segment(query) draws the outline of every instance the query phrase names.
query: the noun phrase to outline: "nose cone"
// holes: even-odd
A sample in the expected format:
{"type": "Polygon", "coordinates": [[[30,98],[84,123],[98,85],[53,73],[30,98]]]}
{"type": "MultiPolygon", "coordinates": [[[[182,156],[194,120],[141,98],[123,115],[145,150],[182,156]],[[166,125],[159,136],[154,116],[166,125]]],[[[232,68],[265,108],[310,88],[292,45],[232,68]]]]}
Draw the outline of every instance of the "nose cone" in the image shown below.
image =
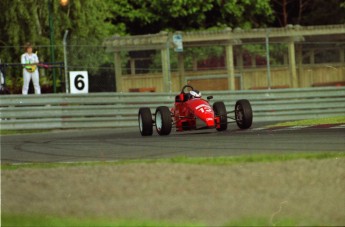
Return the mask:
{"type": "Polygon", "coordinates": [[[189,107],[195,116],[203,125],[204,128],[206,124],[206,127],[213,127],[215,126],[214,117],[214,112],[212,108],[209,104],[209,103],[204,100],[200,99],[193,99],[195,100],[191,100],[187,103],[189,107]]]}
{"type": "Polygon", "coordinates": [[[206,125],[209,127],[214,127],[215,126],[215,122],[213,117],[211,118],[206,118],[206,125]]]}
{"type": "Polygon", "coordinates": [[[207,127],[213,127],[215,125],[214,118],[214,113],[212,109],[207,105],[201,105],[197,108],[196,109],[195,113],[194,111],[195,116],[205,123],[207,127]]]}
{"type": "Polygon", "coordinates": [[[203,128],[208,127],[206,128],[211,128],[215,127],[214,116],[212,113],[207,113],[205,114],[195,114],[196,116],[196,128],[203,128]]]}

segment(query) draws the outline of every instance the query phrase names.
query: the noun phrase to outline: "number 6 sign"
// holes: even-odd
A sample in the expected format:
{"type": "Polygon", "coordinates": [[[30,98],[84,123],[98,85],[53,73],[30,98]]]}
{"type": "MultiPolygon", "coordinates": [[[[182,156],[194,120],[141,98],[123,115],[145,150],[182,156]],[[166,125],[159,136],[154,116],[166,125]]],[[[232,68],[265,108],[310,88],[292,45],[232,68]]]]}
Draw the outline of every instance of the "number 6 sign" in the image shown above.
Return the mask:
{"type": "Polygon", "coordinates": [[[74,94],[83,93],[88,93],[89,88],[88,81],[88,72],[86,71],[70,71],[70,93],[74,94]]]}

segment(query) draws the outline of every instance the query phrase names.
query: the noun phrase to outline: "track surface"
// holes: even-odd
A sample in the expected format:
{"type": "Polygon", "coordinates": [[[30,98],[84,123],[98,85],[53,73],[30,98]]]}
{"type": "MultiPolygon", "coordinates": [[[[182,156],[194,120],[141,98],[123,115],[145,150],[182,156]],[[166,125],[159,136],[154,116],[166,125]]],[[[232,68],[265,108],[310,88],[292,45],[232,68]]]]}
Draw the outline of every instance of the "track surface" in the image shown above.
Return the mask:
{"type": "Polygon", "coordinates": [[[262,129],[265,124],[257,124],[248,130],[238,130],[235,125],[229,125],[229,129],[223,133],[215,130],[207,130],[178,133],[174,132],[168,136],[158,136],[155,132],[152,137],[141,137],[138,128],[113,129],[72,130],[43,133],[1,136],[1,163],[36,162],[64,162],[87,161],[105,161],[129,159],[146,159],[163,158],[180,156],[203,157],[226,156],[248,154],[269,153],[334,151],[345,152],[345,127],[317,128],[302,128],[262,129]]]}

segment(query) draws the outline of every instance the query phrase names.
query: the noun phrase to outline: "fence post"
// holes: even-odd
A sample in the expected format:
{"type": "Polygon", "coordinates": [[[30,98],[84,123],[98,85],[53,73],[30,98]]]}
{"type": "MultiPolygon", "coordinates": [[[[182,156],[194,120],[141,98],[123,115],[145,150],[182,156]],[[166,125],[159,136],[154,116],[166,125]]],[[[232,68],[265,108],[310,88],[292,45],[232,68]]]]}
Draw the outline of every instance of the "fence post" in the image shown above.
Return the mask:
{"type": "Polygon", "coordinates": [[[297,45],[297,58],[298,74],[298,87],[304,87],[302,83],[302,80],[301,80],[303,72],[303,63],[302,44],[298,44],[300,45],[297,45]]]}
{"type": "Polygon", "coordinates": [[[270,29],[266,30],[266,37],[265,42],[266,40],[266,56],[267,72],[267,81],[268,89],[271,89],[271,74],[270,63],[270,59],[269,42],[269,37],[270,29]]]}
{"type": "Polygon", "coordinates": [[[235,90],[235,78],[234,76],[235,72],[234,67],[233,50],[233,44],[229,42],[230,43],[227,43],[225,47],[226,51],[226,63],[228,79],[228,89],[231,90],[235,90]]]}
{"type": "Polygon", "coordinates": [[[122,86],[122,71],[121,67],[122,63],[121,54],[120,52],[116,52],[114,53],[115,69],[115,76],[116,88],[116,92],[121,92],[123,91],[122,86]]]}
{"type": "Polygon", "coordinates": [[[295,46],[292,37],[288,44],[289,63],[290,73],[290,77],[291,85],[293,88],[297,88],[298,86],[298,82],[296,70],[295,50],[295,46]]]}
{"type": "Polygon", "coordinates": [[[178,55],[178,69],[180,81],[180,86],[182,87],[185,83],[185,76],[184,59],[184,54],[181,52],[179,52],[178,55]]]}
{"type": "Polygon", "coordinates": [[[162,67],[163,80],[163,84],[164,92],[168,92],[171,93],[171,84],[170,65],[170,55],[169,46],[170,42],[169,37],[167,34],[166,46],[161,49],[162,67]]]}
{"type": "Polygon", "coordinates": [[[66,41],[68,33],[68,30],[66,30],[63,38],[64,57],[64,64],[65,82],[65,86],[66,94],[69,93],[69,81],[68,76],[67,55],[67,48],[66,50],[67,41],[66,41]]]}
{"type": "MultiPolygon", "coordinates": [[[[54,50],[55,46],[54,45],[54,32],[53,15],[53,4],[55,4],[51,1],[53,0],[49,0],[48,3],[49,22],[50,36],[50,45],[51,63],[54,65],[55,61],[55,55],[54,50]]],[[[55,94],[56,92],[56,74],[55,67],[53,66],[52,70],[53,78],[53,88],[55,94]]]]}

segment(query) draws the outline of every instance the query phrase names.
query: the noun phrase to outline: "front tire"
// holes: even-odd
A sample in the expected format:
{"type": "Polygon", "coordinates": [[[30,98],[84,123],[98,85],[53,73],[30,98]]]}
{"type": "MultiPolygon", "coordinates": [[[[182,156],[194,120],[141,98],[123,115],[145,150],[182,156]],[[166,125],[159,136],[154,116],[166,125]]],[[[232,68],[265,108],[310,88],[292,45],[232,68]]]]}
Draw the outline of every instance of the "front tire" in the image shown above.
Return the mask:
{"type": "Polygon", "coordinates": [[[172,129],[172,120],[171,113],[168,107],[164,106],[163,106],[156,108],[155,117],[155,122],[157,133],[160,135],[169,135],[172,129]]]}
{"type": "Polygon", "coordinates": [[[249,101],[247,100],[239,100],[236,102],[235,109],[235,116],[236,122],[239,128],[243,129],[247,129],[251,127],[253,118],[253,115],[251,105],[249,101]]]}
{"type": "Polygon", "coordinates": [[[222,131],[226,130],[228,125],[227,124],[227,113],[226,108],[224,104],[224,102],[215,102],[213,105],[213,109],[215,113],[216,116],[220,116],[220,127],[215,129],[217,129],[217,131],[222,131]]]}
{"type": "Polygon", "coordinates": [[[139,129],[142,136],[151,136],[153,133],[153,125],[152,116],[150,108],[144,107],[139,109],[138,117],[139,129]]]}

